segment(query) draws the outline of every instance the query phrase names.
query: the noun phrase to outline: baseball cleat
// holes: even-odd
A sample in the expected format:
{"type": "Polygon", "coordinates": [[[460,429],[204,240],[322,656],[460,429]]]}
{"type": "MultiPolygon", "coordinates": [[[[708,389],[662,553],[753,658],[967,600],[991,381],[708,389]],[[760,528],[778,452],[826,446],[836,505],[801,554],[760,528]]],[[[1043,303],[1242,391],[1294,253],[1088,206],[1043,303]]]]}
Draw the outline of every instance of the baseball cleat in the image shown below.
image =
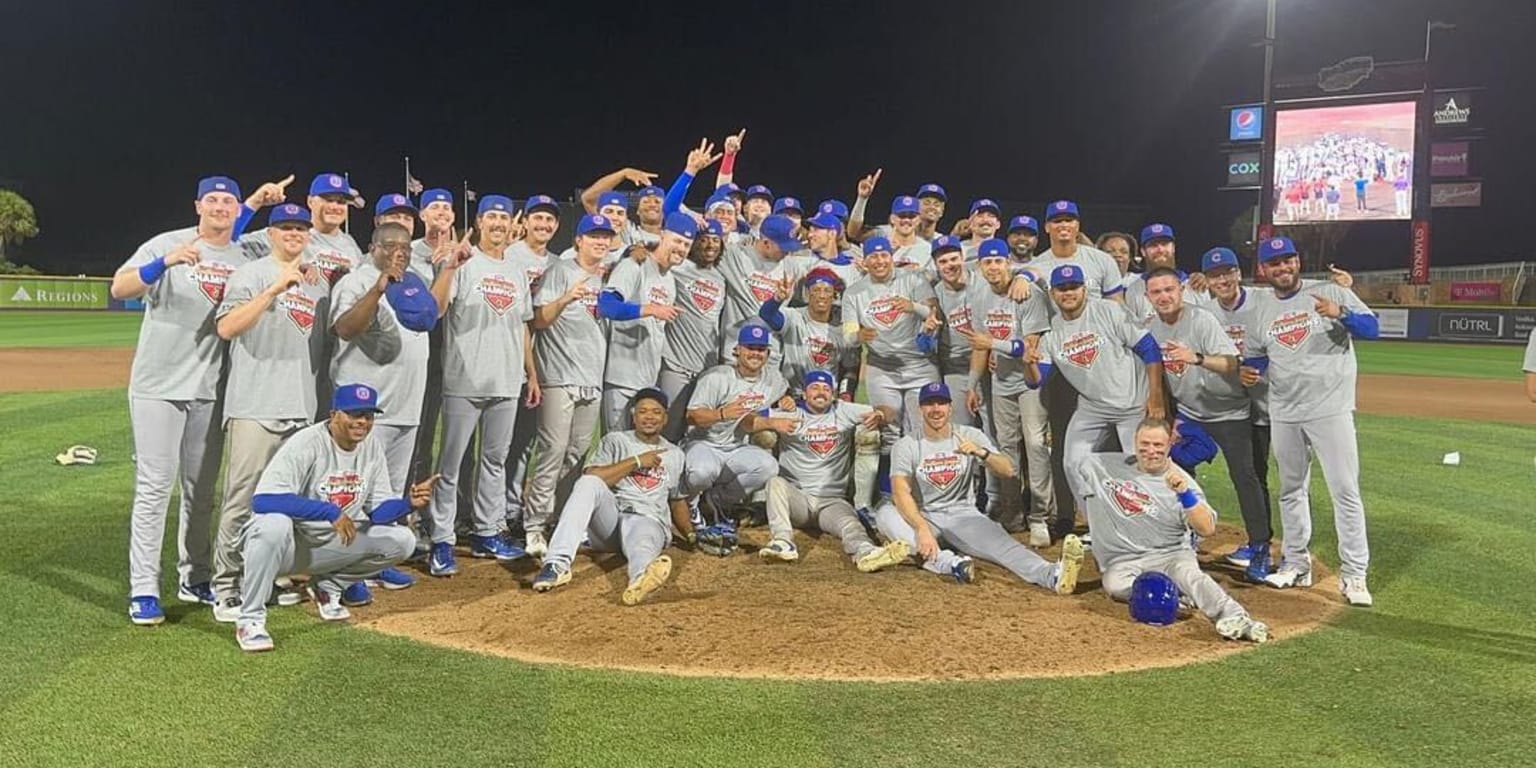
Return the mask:
{"type": "Polygon", "coordinates": [[[157,596],[137,596],[130,599],[128,614],[132,624],[143,626],[151,626],[161,624],[165,618],[157,596]]]}
{"type": "Polygon", "coordinates": [[[241,650],[249,652],[263,652],[272,650],[274,646],[271,636],[267,632],[263,622],[242,622],[236,626],[235,637],[241,650]]]}
{"type": "Polygon", "coordinates": [[[179,584],[177,596],[181,602],[197,604],[213,605],[217,602],[209,582],[202,582],[195,584],[179,584]]]}
{"type": "Polygon", "coordinates": [[[1244,578],[1251,583],[1262,583],[1271,573],[1269,548],[1267,543],[1251,551],[1250,561],[1246,566],[1244,572],[1244,578]]]}
{"type": "Polygon", "coordinates": [[[775,538],[766,545],[758,550],[760,558],[770,561],[793,562],[797,561],[799,557],[797,548],[793,542],[788,540],[775,538]]]}
{"type": "Polygon", "coordinates": [[[399,590],[408,588],[414,585],[415,578],[399,568],[390,567],[382,570],[374,577],[365,582],[370,586],[378,586],[388,590],[399,590]]]}
{"type": "Polygon", "coordinates": [[[906,561],[910,556],[910,549],[906,542],[901,540],[893,540],[884,546],[873,549],[856,559],[856,567],[860,572],[869,573],[876,572],[884,568],[898,565],[906,561]]]}
{"type": "Polygon", "coordinates": [[[641,575],[628,585],[624,591],[621,598],[624,605],[633,606],[643,601],[652,593],[664,585],[671,573],[672,561],[668,555],[660,555],[648,565],[641,575]]]}
{"type": "Polygon", "coordinates": [[[554,563],[546,563],[541,568],[532,583],[532,588],[534,592],[542,593],[550,591],[571,581],[572,575],[568,567],[562,567],[554,563]]]}
{"type": "Polygon", "coordinates": [[[1250,564],[1253,553],[1262,547],[1267,550],[1267,543],[1263,544],[1254,542],[1250,542],[1221,557],[1224,563],[1245,569],[1250,564]]]}
{"type": "Polygon", "coordinates": [[[215,604],[212,611],[215,621],[222,623],[235,623],[238,617],[241,609],[241,602],[239,598],[231,597],[215,604]]]}
{"type": "Polygon", "coordinates": [[[958,584],[973,584],[976,580],[976,575],[974,561],[969,556],[960,556],[952,566],[950,570],[950,574],[958,584]]]}
{"type": "Polygon", "coordinates": [[[1309,571],[1304,571],[1289,565],[1282,567],[1264,578],[1264,582],[1270,586],[1279,589],[1298,587],[1308,588],[1312,586],[1312,577],[1309,571]]]}
{"type": "Polygon", "coordinates": [[[1062,553],[1057,565],[1056,581],[1054,587],[1058,595],[1071,595],[1075,589],[1084,554],[1084,548],[1081,541],[1077,536],[1069,534],[1062,540],[1062,553]]]}
{"type": "Polygon", "coordinates": [[[364,606],[369,604],[374,600],[371,591],[366,583],[361,581],[352,584],[345,588],[340,597],[341,604],[345,606],[364,606]]]}
{"type": "Polygon", "coordinates": [[[429,574],[435,577],[448,577],[457,573],[457,568],[452,546],[449,542],[439,542],[432,545],[429,561],[429,574]]]}
{"type": "MultiPolygon", "coordinates": [[[[533,553],[532,548],[525,550],[512,545],[499,535],[487,536],[470,535],[470,555],[475,558],[493,558],[499,561],[515,560],[533,553]]],[[[529,534],[529,542],[531,546],[533,540],[533,534],[529,534]]]]}
{"type": "Polygon", "coordinates": [[[1371,607],[1373,603],[1373,597],[1368,589],[1365,577],[1340,577],[1340,590],[1349,605],[1359,607],[1371,607]]]}
{"type": "Polygon", "coordinates": [[[1245,640],[1260,644],[1267,642],[1269,629],[1263,622],[1255,621],[1248,616],[1241,614],[1224,618],[1216,622],[1216,631],[1224,638],[1232,640],[1245,640]]]}
{"type": "Polygon", "coordinates": [[[268,605],[286,606],[298,605],[303,600],[303,596],[294,586],[291,580],[285,577],[275,580],[268,605]]]}
{"type": "Polygon", "coordinates": [[[351,618],[351,613],[341,602],[341,595],[324,587],[312,587],[308,589],[311,598],[316,603],[320,617],[327,621],[345,621],[351,618]]]}
{"type": "MultiPolygon", "coordinates": [[[[541,558],[547,553],[548,545],[547,539],[542,531],[527,531],[525,537],[526,541],[523,550],[529,556],[537,558],[541,558]]],[[[516,559],[514,558],[497,558],[500,559],[516,559]]],[[[522,557],[521,553],[518,557],[522,557]]]]}
{"type": "Polygon", "coordinates": [[[1042,548],[1047,547],[1051,544],[1051,539],[1049,527],[1043,522],[1035,522],[1029,524],[1029,533],[1028,546],[1036,548],[1042,548]]]}

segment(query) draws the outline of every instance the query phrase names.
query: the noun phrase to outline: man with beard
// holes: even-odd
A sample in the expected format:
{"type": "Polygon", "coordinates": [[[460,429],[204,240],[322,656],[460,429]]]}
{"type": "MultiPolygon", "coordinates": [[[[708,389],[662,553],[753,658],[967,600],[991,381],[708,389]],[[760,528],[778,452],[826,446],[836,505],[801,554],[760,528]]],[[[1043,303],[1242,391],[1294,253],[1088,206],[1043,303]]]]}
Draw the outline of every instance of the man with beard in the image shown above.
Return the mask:
{"type": "Polygon", "coordinates": [[[443,436],[438,466],[440,480],[431,498],[429,574],[445,578],[458,572],[453,548],[457,542],[458,486],[463,458],[478,428],[480,437],[470,539],[471,557],[513,560],[525,554],[499,535],[505,511],[507,450],[518,413],[518,399],[528,381],[526,405],[537,406],[539,397],[529,324],[534,315],[525,273],[510,255],[510,237],[518,221],[510,198],[495,193],[480,198],[476,223],[481,233],[479,245],[470,247],[468,232],[454,253],[443,262],[431,289],[445,321],[443,436]]]}
{"type": "Polygon", "coordinates": [[[710,512],[712,524],[722,522],[722,513],[764,488],[769,478],[776,474],[777,463],[770,452],[748,442],[748,435],[756,430],[757,412],[767,408],[785,394],[787,385],[778,371],[767,365],[771,333],[760,323],[748,323],[736,333],[735,363],[715,366],[700,377],[688,405],[687,416],[691,428],[685,441],[687,494],[700,497],[700,510],[710,512]]]}
{"type": "Polygon", "coordinates": [[[603,395],[604,432],[616,432],[629,427],[625,420],[633,397],[638,391],[655,386],[659,377],[666,340],[665,326],[677,318],[681,311],[676,305],[677,291],[672,269],[683,261],[697,234],[697,225],[687,214],[675,213],[669,217],[662,238],[654,247],[636,246],[646,254],[642,263],[626,257],[616,265],[599,297],[597,306],[599,317],[610,321],[603,395]]]}
{"type": "Polygon", "coordinates": [[[1174,231],[1170,225],[1155,223],[1143,228],[1141,235],[1141,251],[1144,267],[1140,280],[1132,279],[1125,281],[1126,287],[1124,298],[1126,307],[1136,321],[1144,326],[1150,327],[1158,314],[1149,299],[1146,282],[1149,275],[1160,268],[1172,271],[1185,289],[1183,293],[1184,302],[1193,306],[1209,307],[1210,302],[1205,277],[1201,272],[1185,273],[1176,267],[1174,231]]]}
{"type": "Polygon", "coordinates": [[[1245,331],[1244,365],[1269,381],[1273,445],[1280,474],[1280,508],[1283,531],[1283,562],[1265,581],[1279,589],[1311,586],[1311,511],[1308,497],[1312,452],[1316,454],[1323,467],[1333,507],[1340,557],[1340,589],[1349,605],[1368,606],[1374,603],[1366,582],[1369,553],[1363,504],[1359,492],[1359,461],[1354,422],[1356,366],[1352,337],[1375,339],[1379,334],[1376,315],[1351,292],[1330,284],[1312,286],[1303,292],[1300,280],[1300,259],[1290,239],[1278,237],[1261,242],[1260,256],[1275,294],[1256,308],[1245,331]]]}
{"type": "Polygon", "coordinates": [[[968,235],[962,245],[965,261],[975,261],[978,249],[981,243],[995,236],[1000,226],[1000,207],[992,199],[982,198],[972,203],[965,228],[968,235]]]}
{"type": "Polygon", "coordinates": [[[786,278],[776,288],[775,297],[764,303],[759,316],[779,336],[782,358],[779,370],[787,382],[791,394],[798,395],[804,393],[805,377],[811,371],[838,371],[857,366],[857,345],[847,338],[840,327],[833,324],[833,307],[843,287],[843,281],[826,268],[819,267],[810,271],[803,282],[807,302],[804,308],[783,307],[795,289],[786,278]]]}
{"type": "Polygon", "coordinates": [[[545,593],[570,582],[572,558],[585,539],[594,551],[622,553],[627,563],[629,581],[620,598],[624,605],[637,605],[662,586],[671,575],[671,558],[663,553],[675,530],[686,535],[692,531],[687,502],[681,493],[684,476],[684,452],[661,436],[668,414],[668,399],[656,388],[645,388],[634,394],[631,417],[634,429],[606,433],[587,462],[583,475],[575,484],[552,535],[547,556],[531,587],[537,593],[545,593]]]}
{"type": "Polygon", "coordinates": [[[711,220],[700,230],[685,261],[672,270],[677,291],[679,315],[665,326],[666,339],[658,379],[659,386],[672,404],[665,432],[669,440],[679,441],[687,425],[686,408],[698,375],[717,364],[721,330],[720,316],[724,305],[725,280],[717,266],[723,250],[725,233],[719,222],[711,220]]]}
{"type": "Polygon", "coordinates": [[[916,228],[919,222],[920,205],[916,198],[909,196],[901,196],[892,201],[890,220],[891,234],[887,240],[892,250],[893,265],[900,270],[921,272],[928,269],[932,263],[931,243],[918,236],[916,228]]]}

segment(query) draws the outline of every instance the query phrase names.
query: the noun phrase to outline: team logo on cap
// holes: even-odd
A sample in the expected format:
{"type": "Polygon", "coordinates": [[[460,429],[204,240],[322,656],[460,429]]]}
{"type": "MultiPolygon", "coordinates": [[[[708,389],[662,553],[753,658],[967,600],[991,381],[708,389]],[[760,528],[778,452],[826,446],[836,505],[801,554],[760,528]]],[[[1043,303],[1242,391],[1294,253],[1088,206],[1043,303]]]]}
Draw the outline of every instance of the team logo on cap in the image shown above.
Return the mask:
{"type": "Polygon", "coordinates": [[[1065,279],[1069,279],[1078,277],[1075,268],[1068,266],[1062,269],[1060,273],[1061,278],[1065,279]]]}
{"type": "Polygon", "coordinates": [[[1272,249],[1278,250],[1284,247],[1284,241],[1278,238],[1271,240],[1270,245],[1272,249]]]}
{"type": "Polygon", "coordinates": [[[910,197],[903,197],[900,202],[904,205],[910,205],[915,203],[914,198],[910,197]]]}
{"type": "Polygon", "coordinates": [[[499,274],[491,274],[482,278],[476,289],[486,303],[498,316],[503,315],[517,300],[517,286],[515,281],[499,274]]]}
{"type": "Polygon", "coordinates": [[[1059,211],[1064,211],[1068,209],[1068,203],[1065,201],[1060,201],[1055,204],[1055,209],[1059,211]]]}
{"type": "Polygon", "coordinates": [[[746,341],[751,342],[767,342],[767,333],[761,326],[748,326],[745,333],[746,341]]]}
{"type": "Polygon", "coordinates": [[[940,489],[948,488],[961,476],[964,462],[957,454],[947,452],[932,455],[924,458],[918,469],[919,474],[932,485],[940,489]]]}
{"type": "Polygon", "coordinates": [[[392,204],[397,205],[403,205],[407,204],[407,200],[403,196],[398,194],[391,195],[392,204]]]}
{"type": "Polygon", "coordinates": [[[1062,356],[1076,366],[1086,369],[1091,368],[1099,354],[1100,339],[1097,333],[1090,331],[1085,331],[1074,335],[1066,340],[1061,347],[1062,356]]]}
{"type": "Polygon", "coordinates": [[[723,293],[723,283],[700,278],[687,285],[686,290],[691,302],[700,312],[708,313],[718,305],[723,293]]]}
{"type": "Polygon", "coordinates": [[[340,188],[344,185],[344,181],[341,176],[332,175],[328,177],[327,184],[333,188],[340,188]]]}
{"type": "Polygon", "coordinates": [[[636,486],[645,491],[653,490],[665,484],[667,475],[664,464],[659,464],[654,467],[641,467],[633,471],[628,475],[628,479],[636,486]]]}
{"type": "Polygon", "coordinates": [[[196,267],[189,272],[189,277],[196,285],[199,291],[212,305],[216,306],[220,304],[224,295],[228,279],[234,270],[231,266],[221,262],[211,261],[199,261],[196,267]]]}
{"type": "Polygon", "coordinates": [[[279,300],[279,308],[284,311],[291,321],[304,336],[309,336],[314,324],[316,301],[305,293],[299,286],[294,286],[284,293],[279,300]]]}
{"type": "Polygon", "coordinates": [[[357,399],[364,401],[371,399],[372,395],[371,391],[367,387],[359,386],[354,389],[354,394],[357,399]]]}
{"type": "Polygon", "coordinates": [[[821,205],[821,210],[826,213],[833,213],[835,209],[833,205],[829,203],[821,205]]]}
{"type": "Polygon", "coordinates": [[[1159,224],[1155,224],[1150,226],[1150,231],[1155,234],[1161,234],[1165,229],[1163,225],[1159,224]]]}
{"type": "Polygon", "coordinates": [[[1127,517],[1137,517],[1147,514],[1153,505],[1153,498],[1150,493],[1134,482],[1111,479],[1105,479],[1102,483],[1109,499],[1122,514],[1127,517]]]}
{"type": "Polygon", "coordinates": [[[361,476],[358,472],[349,470],[330,473],[320,485],[319,491],[326,499],[341,509],[344,514],[359,499],[364,484],[361,476]]]}
{"type": "Polygon", "coordinates": [[[222,182],[214,182],[213,188],[217,190],[226,190],[228,189],[227,185],[222,182]]]}
{"type": "Polygon", "coordinates": [[[1271,322],[1270,335],[1279,343],[1289,349],[1295,350],[1309,337],[1312,327],[1311,313],[1304,311],[1289,312],[1271,322]]]}

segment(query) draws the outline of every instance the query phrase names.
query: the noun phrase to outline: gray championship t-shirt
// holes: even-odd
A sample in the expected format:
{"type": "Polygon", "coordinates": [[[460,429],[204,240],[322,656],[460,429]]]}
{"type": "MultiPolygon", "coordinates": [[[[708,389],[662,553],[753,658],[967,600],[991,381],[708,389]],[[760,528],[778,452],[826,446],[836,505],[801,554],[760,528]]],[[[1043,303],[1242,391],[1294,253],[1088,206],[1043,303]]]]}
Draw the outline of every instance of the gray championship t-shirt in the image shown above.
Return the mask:
{"type": "MultiPolygon", "coordinates": [[[[418,425],[425,390],[429,347],[429,333],[413,331],[401,325],[393,308],[386,297],[380,296],[374,317],[365,331],[349,340],[336,339],[335,351],[331,363],[331,380],[338,384],[362,383],[374,387],[379,393],[380,414],[375,423],[402,426],[418,425]]],[[[340,278],[333,291],[331,314],[333,332],[336,320],[351,310],[376,283],[382,272],[369,262],[340,278]]]]}
{"type": "MultiPolygon", "coordinates": [[[[275,298],[249,329],[230,342],[230,373],[226,388],[224,412],[225,419],[239,418],[266,421],[312,421],[317,411],[316,378],[329,364],[327,349],[330,285],[322,279],[313,284],[303,280],[275,298]]],[[[216,317],[220,318],[258,296],[274,282],[282,268],[274,256],[267,256],[237,268],[230,277],[216,317]]]]}
{"type": "Polygon", "coordinates": [[[935,440],[925,436],[926,430],[899,438],[892,448],[890,475],[907,477],[920,511],[924,513],[941,512],[975,511],[977,470],[982,462],[978,457],[957,453],[956,448],[963,439],[994,453],[997,447],[985,433],[972,427],[952,425],[949,438],[935,440]]]}
{"type": "MultiPolygon", "coordinates": [[[[1102,571],[1121,561],[1145,555],[1173,553],[1188,547],[1188,527],[1182,505],[1173,491],[1169,489],[1163,476],[1144,474],[1138,469],[1135,456],[1116,453],[1094,453],[1069,471],[1078,473],[1085,498],[1085,512],[1093,538],[1092,551],[1102,571]]],[[[1191,475],[1184,473],[1189,489],[1203,500],[1205,493],[1191,475]]],[[[1170,470],[1179,469],[1170,462],[1170,470]]]]}
{"type": "Polygon", "coordinates": [[[938,373],[934,357],[917,349],[916,339],[925,321],[915,313],[901,310],[897,300],[904,298],[917,305],[936,298],[932,288],[920,273],[897,270],[887,282],[879,283],[867,277],[846,291],[843,300],[843,319],[846,333],[857,334],[858,328],[849,328],[850,324],[872,328],[878,332],[876,338],[867,344],[869,364],[891,373],[908,382],[926,383],[936,378],[938,373]]]}
{"type": "Polygon", "coordinates": [[[586,467],[606,466],[656,450],[663,451],[660,464],[653,468],[633,469],[612,488],[620,511],[641,514],[656,520],[668,528],[672,528],[669,500],[681,497],[685,471],[683,450],[661,437],[655,444],[642,441],[632,429],[604,434],[586,463],[586,467]]]}
{"type": "MultiPolygon", "coordinates": [[[[641,317],[633,320],[610,320],[605,384],[625,389],[636,390],[656,385],[666,344],[666,322],[656,317],[641,317]]],[[[629,258],[618,263],[610,273],[606,289],[616,291],[626,303],[673,306],[677,299],[675,280],[670,270],[663,273],[653,258],[648,258],[640,264],[629,258]]]]}
{"type": "Polygon", "coordinates": [[[968,273],[965,282],[956,288],[941,279],[933,283],[932,288],[944,317],[945,323],[940,333],[939,364],[942,375],[963,374],[968,373],[972,349],[967,335],[974,327],[973,309],[972,304],[978,295],[977,284],[986,287],[986,283],[976,274],[968,273]]]}
{"type": "Polygon", "coordinates": [[[1324,297],[1357,314],[1374,314],[1354,293],[1331,284],[1309,286],[1286,298],[1275,294],[1255,307],[1245,334],[1246,346],[1245,355],[1249,357],[1268,356],[1270,363],[1265,377],[1269,379],[1270,417],[1276,423],[1297,423],[1329,417],[1353,411],[1356,403],[1356,362],[1352,337],[1341,321],[1325,318],[1315,311],[1314,297],[1324,297]]]}
{"type": "MultiPolygon", "coordinates": [[[[689,410],[700,408],[721,408],[739,400],[749,413],[764,411],[774,405],[787,391],[787,384],[779,372],[770,365],[765,365],[754,380],[744,379],[733,365],[719,365],[710,369],[698,378],[688,406],[689,410]]],[[[702,441],[724,447],[740,445],[746,443],[747,433],[739,429],[740,421],[720,420],[706,429],[690,426],[685,442],[702,441]]]]}
{"type": "MultiPolygon", "coordinates": [[[[169,267],[143,296],[145,308],[130,374],[129,396],[167,400],[215,400],[225,344],[216,332],[215,314],[225,295],[226,285],[237,268],[247,263],[247,253],[237,241],[220,247],[198,242],[199,263],[192,265],[180,264],[169,267]]],[[[135,269],[175,251],[198,235],[195,227],[162,233],[142,244],[122,267],[135,269]]]]}
{"type": "MultiPolygon", "coordinates": [[[[1119,269],[1112,256],[1093,247],[1079,244],[1073,254],[1066,257],[1058,257],[1049,249],[1035,256],[1020,272],[1030,274],[1042,288],[1048,289],[1051,271],[1063,264],[1079,265],[1083,272],[1085,288],[1088,296],[1094,298],[1107,298],[1123,291],[1119,269]]],[[[1054,313],[1054,304],[1049,310],[1054,313]]]]}
{"type": "MultiPolygon", "coordinates": [[[[1156,311],[1147,295],[1145,275],[1138,276],[1128,275],[1124,281],[1124,305],[1136,321],[1145,327],[1149,327],[1157,317],[1156,311]]],[[[1188,286],[1188,276],[1181,272],[1180,279],[1184,289],[1184,305],[1209,308],[1214,303],[1207,292],[1196,291],[1188,286]]]]}
{"type": "MultiPolygon", "coordinates": [[[[972,322],[983,329],[995,340],[1022,340],[1031,335],[1042,334],[1049,328],[1050,321],[1046,306],[1048,301],[1043,291],[1032,289],[1029,298],[1021,302],[1011,300],[1006,291],[997,294],[988,283],[978,280],[971,294],[972,322]]],[[[1016,397],[1029,389],[1024,373],[1025,368],[1021,359],[993,352],[992,393],[997,396],[1016,397]]]]}
{"type": "Polygon", "coordinates": [[[333,287],[345,273],[354,269],[364,261],[363,253],[351,235],[341,230],[328,235],[312,230],[310,241],[304,252],[305,261],[319,268],[333,287]]]}
{"type": "Polygon", "coordinates": [[[778,443],[780,475],[811,497],[841,498],[846,495],[851,474],[850,467],[855,431],[873,409],[868,405],[835,401],[825,413],[814,413],[804,406],[794,411],[772,410],[771,417],[797,419],[799,423],[793,433],[779,435],[778,443]]]}
{"type": "MultiPolygon", "coordinates": [[[[1240,359],[1246,356],[1245,338],[1248,325],[1257,306],[1274,298],[1272,291],[1266,287],[1241,286],[1236,304],[1229,309],[1217,303],[1211,309],[1221,322],[1228,338],[1233,341],[1240,359]]],[[[1268,378],[1261,378],[1256,384],[1245,388],[1249,399],[1253,423],[1259,425],[1269,425],[1268,378]]]]}
{"type": "Polygon", "coordinates": [[[832,373],[835,380],[843,365],[856,365],[857,342],[846,335],[840,326],[814,320],[806,308],[783,308],[784,326],[778,335],[781,341],[782,355],[780,371],[793,392],[802,392],[805,373],[814,370],[823,370],[832,373]]]}
{"type": "Polygon", "coordinates": [[[1522,369],[1526,373],[1536,373],[1536,329],[1534,329],[1528,336],[1528,341],[1524,357],[1522,369]]]}
{"type": "MultiPolygon", "coordinates": [[[[760,322],[759,311],[763,303],[774,297],[779,282],[786,278],[797,283],[804,275],[799,271],[804,262],[788,256],[776,262],[759,257],[753,242],[726,245],[721,257],[719,269],[725,280],[725,305],[722,313],[721,360],[733,359],[738,330],[747,322],[760,322]]],[[[770,347],[770,364],[777,365],[781,354],[776,338],[770,347]]]]}
{"type": "Polygon", "coordinates": [[[671,270],[677,295],[677,305],[681,311],[678,318],[665,326],[666,342],[662,360],[669,369],[683,372],[698,373],[718,364],[721,341],[721,317],[725,299],[726,283],[722,272],[716,268],[701,268],[691,261],[686,260],[671,270]]]}
{"type": "Polygon", "coordinates": [[[1079,407],[1097,415],[1114,418],[1145,407],[1148,391],[1146,365],[1131,348],[1148,333],[1136,324],[1120,304],[1101,300],[1087,300],[1078,318],[1068,321],[1059,313],[1051,319],[1050,327],[1040,341],[1041,362],[1054,365],[1057,375],[1064,375],[1080,393],[1079,407]]]}
{"type": "Polygon", "coordinates": [[[524,241],[520,240],[509,245],[504,255],[512,260],[518,266],[524,270],[531,295],[536,297],[541,286],[543,277],[551,262],[550,256],[547,251],[542,255],[537,253],[524,241]]]}
{"type": "Polygon", "coordinates": [[[439,269],[437,265],[432,262],[433,248],[426,242],[425,238],[415,239],[411,244],[411,254],[408,268],[425,282],[429,287],[432,283],[439,269]]]}
{"type": "MultiPolygon", "coordinates": [[[[383,445],[371,433],[351,451],[343,451],[329,434],[329,422],[321,422],[300,430],[283,443],[261,474],[254,494],[292,494],[313,500],[328,501],[337,505],[345,515],[359,522],[366,522],[371,511],[393,497],[383,445]]],[[[330,523],[319,521],[302,521],[301,528],[304,532],[326,538],[333,533],[330,523]]]]}
{"type": "Polygon", "coordinates": [[[553,303],[579,282],[585,282],[589,290],[588,297],[568,303],[551,326],[535,333],[535,356],[540,385],[601,390],[608,345],[604,324],[597,316],[597,299],[603,287],[603,276],[585,271],[576,261],[554,261],[544,274],[535,301],[536,308],[553,303]]]}
{"type": "Polygon", "coordinates": [[[526,380],[525,357],[525,332],[533,314],[531,296],[523,269],[505,252],[500,260],[474,247],[472,257],[455,272],[450,290],[450,304],[442,321],[445,327],[443,392],[447,396],[470,398],[518,398],[526,380]]]}
{"type": "Polygon", "coordinates": [[[1165,359],[1163,365],[1165,377],[1180,413],[1199,422],[1247,420],[1250,414],[1249,397],[1236,372],[1224,375],[1192,363],[1177,363],[1166,359],[1167,343],[1176,341],[1193,351],[1208,356],[1238,354],[1236,346],[1214,314],[1200,307],[1185,305],[1176,323],[1169,325],[1155,315],[1148,330],[1164,349],[1165,359]]]}

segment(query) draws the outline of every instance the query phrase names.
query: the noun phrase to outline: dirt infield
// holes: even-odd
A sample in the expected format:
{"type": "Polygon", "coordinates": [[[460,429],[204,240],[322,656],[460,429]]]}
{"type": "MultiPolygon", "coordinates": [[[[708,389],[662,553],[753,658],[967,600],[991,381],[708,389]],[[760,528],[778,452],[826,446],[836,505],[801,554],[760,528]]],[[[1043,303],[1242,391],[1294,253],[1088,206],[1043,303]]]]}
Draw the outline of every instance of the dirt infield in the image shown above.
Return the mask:
{"type": "Polygon", "coordinates": [[[125,387],[128,381],[133,352],[133,348],[6,348],[0,351],[0,392],[45,391],[125,387]]]}

